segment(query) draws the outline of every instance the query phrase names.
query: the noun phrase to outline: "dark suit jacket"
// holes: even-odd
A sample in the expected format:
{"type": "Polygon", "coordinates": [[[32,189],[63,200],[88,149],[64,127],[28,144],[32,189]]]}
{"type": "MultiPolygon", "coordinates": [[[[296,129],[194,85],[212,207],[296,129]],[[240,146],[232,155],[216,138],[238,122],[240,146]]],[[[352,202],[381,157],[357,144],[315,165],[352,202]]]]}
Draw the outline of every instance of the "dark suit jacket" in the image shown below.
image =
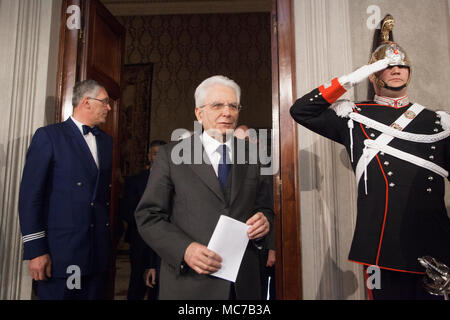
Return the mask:
{"type": "Polygon", "coordinates": [[[149,174],[149,170],[144,170],[137,175],[128,177],[125,181],[123,203],[123,208],[122,217],[128,223],[127,238],[134,253],[133,258],[137,259],[135,263],[144,269],[153,268],[158,268],[160,263],[159,258],[156,254],[143,240],[138,231],[134,214],[137,206],[145,190],[148,180],[149,174]]]}
{"type": "MultiPolygon", "coordinates": [[[[152,169],[146,189],[136,211],[136,218],[139,231],[146,242],[158,253],[162,260],[160,278],[160,299],[218,299],[223,300],[229,298],[231,282],[208,275],[200,275],[186,265],[182,269],[185,250],[193,241],[207,245],[221,214],[244,222],[258,211],[263,212],[271,223],[271,231],[273,228],[273,199],[269,181],[273,177],[260,175],[260,165],[248,163],[236,164],[236,151],[231,173],[231,186],[228,200],[222,190],[213,168],[210,164],[191,164],[185,163],[175,164],[171,156],[172,152],[178,154],[181,148],[183,157],[192,161],[194,157],[194,148],[203,153],[203,146],[198,136],[196,135],[180,141],[161,146],[152,169]]],[[[253,241],[250,241],[244,255],[235,285],[237,299],[261,299],[260,276],[258,254],[258,249],[253,241]]],[[[265,240],[273,243],[272,230],[265,240]]]]}
{"type": "Polygon", "coordinates": [[[70,118],[66,121],[38,129],[34,135],[28,151],[19,193],[19,214],[24,243],[24,259],[28,260],[47,253],[52,257],[52,277],[67,277],[67,267],[71,265],[79,266],[83,275],[107,271],[110,249],[109,205],[113,139],[103,131],[96,137],[99,161],[98,169],[86,142],[74,122],[70,118]]]}

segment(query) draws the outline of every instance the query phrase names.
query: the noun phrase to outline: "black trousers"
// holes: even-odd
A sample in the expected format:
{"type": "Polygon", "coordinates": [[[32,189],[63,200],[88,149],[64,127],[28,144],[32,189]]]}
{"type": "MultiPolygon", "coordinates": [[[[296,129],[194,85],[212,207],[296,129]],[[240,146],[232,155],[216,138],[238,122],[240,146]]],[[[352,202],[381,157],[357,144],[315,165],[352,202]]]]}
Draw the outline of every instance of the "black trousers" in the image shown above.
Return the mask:
{"type": "MultiPolygon", "coordinates": [[[[423,282],[424,275],[404,272],[400,272],[383,269],[380,268],[380,288],[369,288],[366,282],[367,290],[368,288],[369,299],[378,300],[444,300],[444,296],[437,296],[429,294],[423,287],[423,282]]],[[[367,266],[364,270],[367,280],[367,266]]]]}
{"type": "Polygon", "coordinates": [[[66,278],[51,278],[45,281],[37,281],[37,295],[40,300],[104,300],[106,296],[106,273],[99,274],[91,275],[81,277],[81,285],[80,289],[69,289],[68,287],[66,278]]]}

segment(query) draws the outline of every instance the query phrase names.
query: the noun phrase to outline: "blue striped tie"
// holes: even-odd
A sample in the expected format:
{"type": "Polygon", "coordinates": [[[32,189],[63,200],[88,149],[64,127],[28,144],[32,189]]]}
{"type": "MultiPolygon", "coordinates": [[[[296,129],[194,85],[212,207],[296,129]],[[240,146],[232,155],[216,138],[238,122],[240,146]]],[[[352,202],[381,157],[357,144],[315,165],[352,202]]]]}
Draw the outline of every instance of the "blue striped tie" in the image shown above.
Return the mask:
{"type": "Polygon", "coordinates": [[[218,178],[221,185],[224,190],[227,183],[228,175],[231,168],[231,162],[227,152],[227,146],[223,143],[217,150],[221,155],[218,168],[218,178]]]}

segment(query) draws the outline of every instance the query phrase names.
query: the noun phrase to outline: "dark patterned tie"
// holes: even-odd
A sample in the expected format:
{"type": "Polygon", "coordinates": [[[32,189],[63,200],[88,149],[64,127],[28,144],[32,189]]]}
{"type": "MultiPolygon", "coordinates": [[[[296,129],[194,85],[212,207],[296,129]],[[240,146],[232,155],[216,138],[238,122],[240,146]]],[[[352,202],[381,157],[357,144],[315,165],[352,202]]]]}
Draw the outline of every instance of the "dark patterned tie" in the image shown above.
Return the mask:
{"type": "Polygon", "coordinates": [[[100,129],[96,126],[92,127],[86,126],[88,125],[84,125],[82,126],[83,132],[84,136],[85,135],[89,133],[90,132],[95,136],[96,136],[100,133],[100,129]]]}
{"type": "Polygon", "coordinates": [[[221,155],[218,168],[218,178],[221,185],[223,189],[225,189],[227,182],[229,172],[231,168],[231,162],[229,156],[228,158],[227,146],[224,144],[220,146],[217,150],[221,155]]]}

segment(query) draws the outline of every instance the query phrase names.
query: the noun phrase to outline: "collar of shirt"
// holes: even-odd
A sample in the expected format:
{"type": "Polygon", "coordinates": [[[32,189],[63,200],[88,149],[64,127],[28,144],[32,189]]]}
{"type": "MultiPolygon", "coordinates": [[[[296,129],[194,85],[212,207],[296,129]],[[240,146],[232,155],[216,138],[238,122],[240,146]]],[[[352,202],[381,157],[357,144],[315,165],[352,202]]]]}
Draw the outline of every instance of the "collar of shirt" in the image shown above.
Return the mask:
{"type": "Polygon", "coordinates": [[[396,108],[400,108],[409,105],[409,100],[408,96],[404,96],[399,98],[392,98],[384,96],[379,96],[375,95],[374,100],[377,103],[383,105],[388,105],[396,108]]]}
{"type": "MultiPolygon", "coordinates": [[[[76,125],[80,131],[83,136],[84,136],[82,127],[84,124],[77,120],[72,116],[69,117],[72,119],[72,120],[76,125]]],[[[92,135],[92,133],[87,134],[90,135],[92,135]]]]}
{"type": "MultiPolygon", "coordinates": [[[[218,172],[218,166],[220,159],[221,155],[217,151],[217,149],[224,143],[222,143],[217,140],[213,138],[208,134],[207,135],[206,130],[200,137],[206,153],[216,173],[217,176],[218,172]]],[[[225,143],[227,146],[227,150],[231,160],[232,158],[233,160],[232,153],[232,140],[230,137],[225,143]]]]}
{"type": "Polygon", "coordinates": [[[82,126],[84,125],[72,116],[69,116],[76,125],[80,131],[88,146],[90,150],[95,162],[98,168],[99,163],[98,160],[97,146],[96,141],[96,137],[90,132],[84,136],[82,126]]]}

